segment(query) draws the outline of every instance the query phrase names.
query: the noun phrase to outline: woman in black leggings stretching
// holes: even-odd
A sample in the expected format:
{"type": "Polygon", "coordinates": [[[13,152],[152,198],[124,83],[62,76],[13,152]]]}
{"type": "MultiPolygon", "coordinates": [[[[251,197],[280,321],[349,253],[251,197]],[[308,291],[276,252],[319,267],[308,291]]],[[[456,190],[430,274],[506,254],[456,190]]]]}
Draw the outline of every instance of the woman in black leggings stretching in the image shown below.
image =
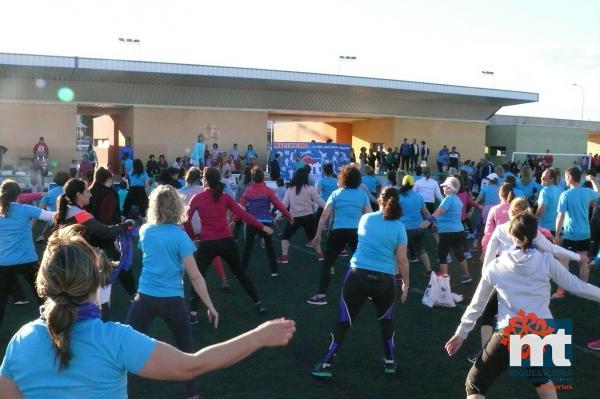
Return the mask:
{"type": "MultiPolygon", "coordinates": [[[[218,256],[224,259],[237,279],[251,298],[258,313],[263,313],[267,310],[260,300],[253,284],[241,266],[240,258],[237,246],[227,222],[227,212],[230,211],[253,227],[267,234],[272,234],[273,230],[257,221],[253,216],[243,210],[229,194],[223,193],[224,185],[221,181],[221,175],[218,169],[213,167],[207,167],[204,174],[204,186],[209,188],[204,191],[195,195],[190,201],[184,226],[189,236],[200,241],[196,258],[201,274],[205,275],[213,259],[218,256]],[[191,224],[192,217],[197,212],[201,221],[201,232],[197,238],[191,224]]],[[[192,292],[191,311],[196,311],[198,303],[198,297],[192,292]]]]}
{"type": "Polygon", "coordinates": [[[364,303],[370,298],[375,306],[381,330],[385,357],[384,366],[385,373],[394,373],[396,369],[394,343],[394,331],[392,319],[395,294],[395,274],[400,273],[402,280],[402,304],[406,301],[409,285],[409,269],[406,255],[407,237],[404,225],[399,221],[401,214],[397,189],[387,186],[378,201],[381,211],[366,214],[361,217],[358,228],[358,247],[351,260],[351,266],[345,276],[339,310],[339,316],[332,334],[332,340],[325,355],[313,370],[312,375],[321,378],[328,378],[332,376],[332,363],[336,353],[353,321],[364,303]]]}

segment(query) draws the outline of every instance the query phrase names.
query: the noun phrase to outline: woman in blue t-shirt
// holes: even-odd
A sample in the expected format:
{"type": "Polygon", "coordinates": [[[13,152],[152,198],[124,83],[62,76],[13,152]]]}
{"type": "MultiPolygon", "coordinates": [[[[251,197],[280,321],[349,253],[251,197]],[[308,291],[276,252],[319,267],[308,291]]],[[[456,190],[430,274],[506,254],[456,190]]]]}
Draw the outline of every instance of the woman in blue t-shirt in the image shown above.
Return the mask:
{"type": "Polygon", "coordinates": [[[374,198],[374,202],[371,202],[371,206],[374,211],[378,210],[377,199],[381,190],[381,182],[375,174],[374,170],[371,166],[367,165],[364,168],[364,174],[362,177],[362,182],[367,188],[369,192],[374,198]]]}
{"type": "Polygon", "coordinates": [[[464,254],[467,250],[464,244],[464,227],[462,223],[462,210],[463,204],[456,194],[460,189],[460,181],[454,177],[449,177],[440,185],[443,187],[445,196],[438,208],[428,220],[424,221],[421,227],[425,228],[429,227],[432,223],[436,223],[439,231],[438,256],[439,265],[441,273],[447,274],[448,270],[448,256],[451,248],[462,270],[461,284],[466,284],[471,283],[473,279],[469,272],[467,263],[464,254]]]}
{"type": "Polygon", "coordinates": [[[423,198],[420,194],[413,191],[414,181],[412,175],[405,175],[401,183],[402,184],[399,190],[399,202],[402,209],[402,216],[399,220],[405,225],[408,241],[408,249],[414,259],[418,258],[422,261],[427,277],[432,273],[429,256],[424,249],[425,229],[421,228],[424,219],[430,218],[430,213],[426,206],[423,198]]]}
{"type": "Polygon", "coordinates": [[[99,259],[95,251],[78,235],[76,227],[68,227],[53,234],[48,241],[37,279],[38,293],[46,299],[40,319],[26,324],[16,333],[8,344],[0,370],[0,398],[50,398],[127,398],[127,371],[146,378],[161,380],[183,380],[234,364],[262,347],[287,345],[295,330],[293,321],[281,319],[268,322],[251,331],[226,342],[189,354],[147,336],[126,325],[101,321],[96,297],[100,282],[99,259]]]}
{"type": "Polygon", "coordinates": [[[358,243],[357,229],[362,215],[372,211],[367,194],[359,188],[361,184],[361,174],[357,167],[351,165],[347,165],[342,168],[339,178],[340,188],[334,191],[328,198],[318,224],[317,230],[312,243],[315,248],[320,248],[322,230],[328,223],[333,213],[333,219],[328,237],[327,248],[321,269],[318,293],[307,299],[307,303],[315,305],[327,305],[326,293],[330,280],[332,267],[340,253],[348,244],[354,252],[358,243]]]}
{"type": "Polygon", "coordinates": [[[135,159],[133,162],[133,170],[128,174],[129,188],[123,208],[123,215],[128,216],[132,206],[137,206],[142,217],[146,217],[146,212],[148,208],[148,198],[147,193],[149,185],[149,178],[146,172],[145,173],[143,162],[139,159],[135,159]]]}
{"type": "Polygon", "coordinates": [[[55,213],[28,205],[20,204],[16,202],[21,191],[20,186],[14,180],[5,180],[0,186],[0,327],[1,329],[6,304],[10,295],[12,286],[17,283],[17,274],[21,274],[29,284],[36,298],[35,277],[38,267],[38,256],[34,244],[32,235],[31,222],[35,220],[51,221],[55,213]]]}
{"type": "MultiPolygon", "coordinates": [[[[161,185],[154,190],[150,196],[148,223],[141,227],[139,246],[142,252],[142,270],[139,281],[138,292],[128,312],[127,323],[139,332],[146,333],[155,317],[162,318],[175,338],[177,348],[188,353],[192,351],[192,341],[188,311],[184,300],[183,273],[188,275],[194,290],[208,309],[208,318],[217,328],[219,316],[212,303],[203,277],[198,268],[193,255],[196,250],[196,246],[180,225],[184,220],[185,207],[183,201],[173,187],[166,185],[161,185]]],[[[187,398],[197,394],[194,379],[186,383],[187,398]]]]}
{"type": "Polygon", "coordinates": [[[384,373],[394,373],[396,369],[394,342],[394,330],[392,318],[395,295],[395,275],[400,273],[402,281],[401,303],[406,302],[409,285],[409,269],[406,255],[407,237],[404,226],[400,221],[402,210],[399,204],[398,192],[395,188],[389,187],[383,191],[378,201],[382,211],[362,215],[358,228],[358,247],[351,260],[351,266],[346,274],[342,290],[337,323],[331,335],[332,340],[325,355],[312,371],[313,376],[324,378],[332,376],[332,362],[337,351],[363,304],[370,298],[375,306],[381,330],[381,334],[385,350],[384,373]]]}
{"type": "MultiPolygon", "coordinates": [[[[323,166],[323,177],[318,181],[316,189],[318,194],[320,195],[321,199],[326,202],[333,191],[335,191],[338,187],[337,177],[334,173],[333,165],[330,163],[328,163],[323,166]]],[[[324,208],[319,207],[316,215],[316,219],[319,220],[324,208]]]]}

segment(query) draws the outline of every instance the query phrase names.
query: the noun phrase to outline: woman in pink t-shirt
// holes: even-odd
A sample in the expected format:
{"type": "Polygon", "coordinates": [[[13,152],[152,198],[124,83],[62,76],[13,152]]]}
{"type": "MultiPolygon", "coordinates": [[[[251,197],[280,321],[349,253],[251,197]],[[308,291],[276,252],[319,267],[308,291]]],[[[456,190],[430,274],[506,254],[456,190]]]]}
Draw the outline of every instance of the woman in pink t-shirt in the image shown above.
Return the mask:
{"type": "Polygon", "coordinates": [[[492,207],[488,214],[485,226],[484,234],[482,240],[482,260],[486,251],[487,245],[496,227],[509,221],[509,210],[511,201],[515,198],[513,193],[514,185],[510,183],[503,183],[499,190],[499,195],[501,203],[492,207]]]}

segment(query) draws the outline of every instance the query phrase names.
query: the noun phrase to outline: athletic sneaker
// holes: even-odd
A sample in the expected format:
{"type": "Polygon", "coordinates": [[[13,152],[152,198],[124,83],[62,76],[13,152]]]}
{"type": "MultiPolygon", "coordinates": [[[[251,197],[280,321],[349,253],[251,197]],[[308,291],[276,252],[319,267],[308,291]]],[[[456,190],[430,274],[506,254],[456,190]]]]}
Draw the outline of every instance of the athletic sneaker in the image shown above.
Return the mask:
{"type": "Polygon", "coordinates": [[[414,263],[420,261],[416,258],[411,258],[410,260],[409,258],[409,263],[414,263]]]}
{"type": "Polygon", "coordinates": [[[14,301],[14,305],[25,305],[29,303],[29,301],[25,299],[22,299],[14,301]]]}
{"type": "Polygon", "coordinates": [[[321,363],[317,363],[314,367],[312,374],[313,376],[321,378],[331,378],[332,374],[331,369],[332,369],[331,364],[321,363]]]}
{"type": "Polygon", "coordinates": [[[288,264],[289,262],[288,257],[287,255],[283,255],[277,259],[278,262],[284,264],[288,264]]]}
{"type": "Polygon", "coordinates": [[[590,349],[593,350],[600,351],[600,337],[596,339],[588,342],[586,346],[590,349]]]}
{"type": "Polygon", "coordinates": [[[190,313],[189,318],[189,323],[192,325],[198,324],[199,322],[198,314],[194,314],[190,313]]]}
{"type": "Polygon", "coordinates": [[[322,294],[318,294],[309,298],[306,302],[309,304],[321,306],[319,305],[327,305],[327,300],[326,295],[322,294]]]}
{"type": "Polygon", "coordinates": [[[387,374],[392,374],[396,372],[396,363],[397,362],[393,361],[384,360],[384,372],[387,374]]]}
{"type": "Polygon", "coordinates": [[[324,261],[325,257],[324,253],[320,252],[322,253],[317,253],[318,262],[319,260],[320,262],[324,261]]]}
{"type": "Polygon", "coordinates": [[[448,255],[446,260],[447,262],[448,263],[452,263],[452,259],[450,255],[448,255]]]}
{"type": "Polygon", "coordinates": [[[267,311],[266,307],[261,303],[263,302],[257,302],[255,305],[255,309],[257,313],[261,314],[266,312],[267,311]]]}
{"type": "Polygon", "coordinates": [[[341,251],[339,255],[341,257],[348,257],[349,255],[347,250],[345,249],[341,251]]]}
{"type": "Polygon", "coordinates": [[[335,275],[335,270],[333,266],[332,266],[330,270],[330,274],[333,275],[335,275]]]}
{"type": "Polygon", "coordinates": [[[460,281],[461,284],[468,284],[472,282],[473,282],[473,278],[470,276],[462,276],[462,277],[460,281]]]}
{"type": "Polygon", "coordinates": [[[468,251],[464,253],[464,256],[466,260],[468,260],[472,259],[472,255],[470,251],[468,251]]]}
{"type": "Polygon", "coordinates": [[[311,241],[306,241],[305,246],[308,247],[312,247],[312,245],[311,241]]]}
{"type": "Polygon", "coordinates": [[[271,273],[271,277],[278,277],[278,273],[271,273]]]}

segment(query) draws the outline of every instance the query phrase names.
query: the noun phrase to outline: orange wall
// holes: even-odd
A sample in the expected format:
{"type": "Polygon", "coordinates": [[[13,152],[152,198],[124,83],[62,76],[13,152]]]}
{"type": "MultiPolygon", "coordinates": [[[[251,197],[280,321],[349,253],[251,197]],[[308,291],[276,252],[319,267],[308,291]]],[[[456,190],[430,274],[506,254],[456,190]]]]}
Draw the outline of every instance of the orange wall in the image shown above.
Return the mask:
{"type": "Polygon", "coordinates": [[[338,122],[330,122],[326,123],[336,129],[336,137],[333,139],[335,143],[342,144],[352,144],[352,138],[353,132],[352,123],[338,122]]]}

